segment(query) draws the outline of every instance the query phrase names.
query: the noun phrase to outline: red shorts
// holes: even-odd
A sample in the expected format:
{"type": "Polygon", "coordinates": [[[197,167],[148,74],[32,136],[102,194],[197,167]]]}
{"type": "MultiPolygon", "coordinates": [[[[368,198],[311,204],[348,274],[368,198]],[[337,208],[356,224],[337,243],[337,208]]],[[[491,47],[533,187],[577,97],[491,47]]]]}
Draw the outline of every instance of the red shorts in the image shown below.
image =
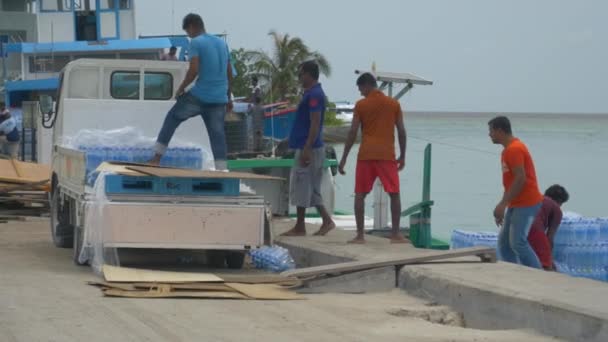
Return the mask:
{"type": "Polygon", "coordinates": [[[551,248],[548,237],[546,236],[545,232],[537,229],[531,229],[528,236],[528,241],[538,257],[543,267],[543,268],[547,268],[552,269],[553,265],[552,253],[551,248]]]}
{"type": "Polygon", "coordinates": [[[370,193],[373,187],[376,178],[379,178],[383,185],[384,189],[387,193],[399,193],[400,191],[397,163],[396,161],[384,160],[358,160],[356,168],[355,187],[355,193],[361,194],[362,193],[370,193]]]}

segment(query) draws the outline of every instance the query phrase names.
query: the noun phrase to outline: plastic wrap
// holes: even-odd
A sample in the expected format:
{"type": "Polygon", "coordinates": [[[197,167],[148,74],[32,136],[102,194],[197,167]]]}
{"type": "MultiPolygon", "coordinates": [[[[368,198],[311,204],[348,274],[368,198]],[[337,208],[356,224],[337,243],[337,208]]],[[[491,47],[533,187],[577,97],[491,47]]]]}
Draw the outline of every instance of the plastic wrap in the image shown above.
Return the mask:
{"type": "MultiPolygon", "coordinates": [[[[128,126],[122,128],[111,130],[87,129],[80,130],[73,136],[64,137],[60,143],[64,147],[72,149],[84,150],[110,148],[147,149],[150,155],[146,159],[153,158],[153,149],[156,139],[151,137],[145,137],[141,130],[133,127],[128,126]]],[[[211,170],[215,168],[213,155],[209,146],[203,146],[179,140],[180,139],[173,139],[170,145],[170,149],[181,148],[193,148],[200,149],[202,154],[202,169],[207,170],[211,170]]],[[[175,158],[171,155],[167,154],[162,162],[175,158]]],[[[165,165],[169,167],[175,165],[165,165]]]]}
{"type": "Polygon", "coordinates": [[[105,221],[103,213],[104,208],[109,202],[105,192],[105,177],[110,172],[102,172],[95,182],[92,193],[85,203],[85,209],[83,245],[78,260],[81,264],[88,261],[95,273],[101,276],[102,272],[102,267],[106,262],[103,244],[104,240],[104,233],[105,221]]]}

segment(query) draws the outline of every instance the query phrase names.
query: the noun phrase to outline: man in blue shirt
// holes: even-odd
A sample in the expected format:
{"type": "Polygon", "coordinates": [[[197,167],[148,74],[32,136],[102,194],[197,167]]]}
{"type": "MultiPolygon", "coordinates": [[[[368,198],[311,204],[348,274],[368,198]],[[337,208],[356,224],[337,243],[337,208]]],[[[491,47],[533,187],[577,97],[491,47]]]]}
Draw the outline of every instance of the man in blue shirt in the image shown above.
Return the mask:
{"type": "Polygon", "coordinates": [[[5,106],[0,106],[0,154],[6,154],[15,160],[18,156],[18,152],[20,139],[19,131],[15,119],[11,117],[10,113],[5,106]]]}
{"type": "Polygon", "coordinates": [[[289,148],[295,150],[294,165],[291,172],[290,193],[291,202],[297,209],[297,221],[295,227],[282,235],[289,236],[306,236],[305,217],[306,209],[310,207],[316,207],[323,220],[322,227],[313,235],[325,235],[336,226],[324,206],[320,191],[325,155],[325,150],[322,138],[323,123],[326,106],[326,100],[324,92],[319,81],[319,65],[313,61],[307,61],[300,66],[298,75],[302,86],[305,91],[299,104],[289,140],[289,148]]]}
{"type": "Polygon", "coordinates": [[[158,165],[177,127],[184,121],[194,116],[201,115],[207,128],[212,151],[214,156],[216,169],[226,169],[227,149],[224,128],[225,112],[232,109],[231,95],[232,69],[230,62],[228,46],[223,39],[206,33],[203,21],[199,15],[190,13],[183,20],[183,28],[191,39],[191,43],[189,51],[190,63],[186,76],[176,92],[176,103],[167,114],[157,139],[154,158],[149,163],[158,165]],[[196,80],[194,85],[187,93],[185,89],[196,80]]]}

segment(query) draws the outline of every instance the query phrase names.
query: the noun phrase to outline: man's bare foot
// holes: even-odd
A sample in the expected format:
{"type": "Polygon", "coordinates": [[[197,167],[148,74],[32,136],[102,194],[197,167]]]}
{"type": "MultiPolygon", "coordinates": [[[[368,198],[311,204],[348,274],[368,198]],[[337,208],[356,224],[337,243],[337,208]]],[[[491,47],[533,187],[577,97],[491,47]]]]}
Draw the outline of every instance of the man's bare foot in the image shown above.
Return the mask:
{"type": "Polygon", "coordinates": [[[410,240],[407,239],[400,233],[396,234],[392,234],[390,238],[390,243],[400,244],[409,243],[410,243],[410,240]]]}
{"type": "Polygon", "coordinates": [[[329,223],[323,223],[319,230],[312,235],[316,236],[324,236],[330,231],[336,227],[335,223],[332,221],[329,223]]]}
{"type": "Polygon", "coordinates": [[[347,242],[349,244],[365,244],[365,238],[362,236],[356,236],[355,238],[347,242]]]}
{"type": "Polygon", "coordinates": [[[156,155],[146,163],[150,164],[148,165],[158,166],[160,165],[161,157],[161,156],[156,155]]]}
{"type": "Polygon", "coordinates": [[[306,232],[305,225],[300,225],[296,224],[296,226],[288,231],[280,235],[283,236],[289,237],[302,236],[306,236],[306,232]]]}

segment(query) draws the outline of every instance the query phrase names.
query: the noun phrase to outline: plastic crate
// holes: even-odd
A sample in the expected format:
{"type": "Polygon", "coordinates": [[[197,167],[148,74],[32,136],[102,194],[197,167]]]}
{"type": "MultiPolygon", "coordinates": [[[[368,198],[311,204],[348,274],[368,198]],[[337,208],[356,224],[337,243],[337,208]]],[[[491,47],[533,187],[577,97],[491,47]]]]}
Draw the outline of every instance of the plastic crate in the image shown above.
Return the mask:
{"type": "Polygon", "coordinates": [[[240,180],[229,178],[182,178],[172,177],[164,178],[148,176],[107,175],[105,181],[105,191],[109,194],[123,194],[146,195],[154,194],[167,195],[200,196],[238,196],[240,192],[240,180]]]}

